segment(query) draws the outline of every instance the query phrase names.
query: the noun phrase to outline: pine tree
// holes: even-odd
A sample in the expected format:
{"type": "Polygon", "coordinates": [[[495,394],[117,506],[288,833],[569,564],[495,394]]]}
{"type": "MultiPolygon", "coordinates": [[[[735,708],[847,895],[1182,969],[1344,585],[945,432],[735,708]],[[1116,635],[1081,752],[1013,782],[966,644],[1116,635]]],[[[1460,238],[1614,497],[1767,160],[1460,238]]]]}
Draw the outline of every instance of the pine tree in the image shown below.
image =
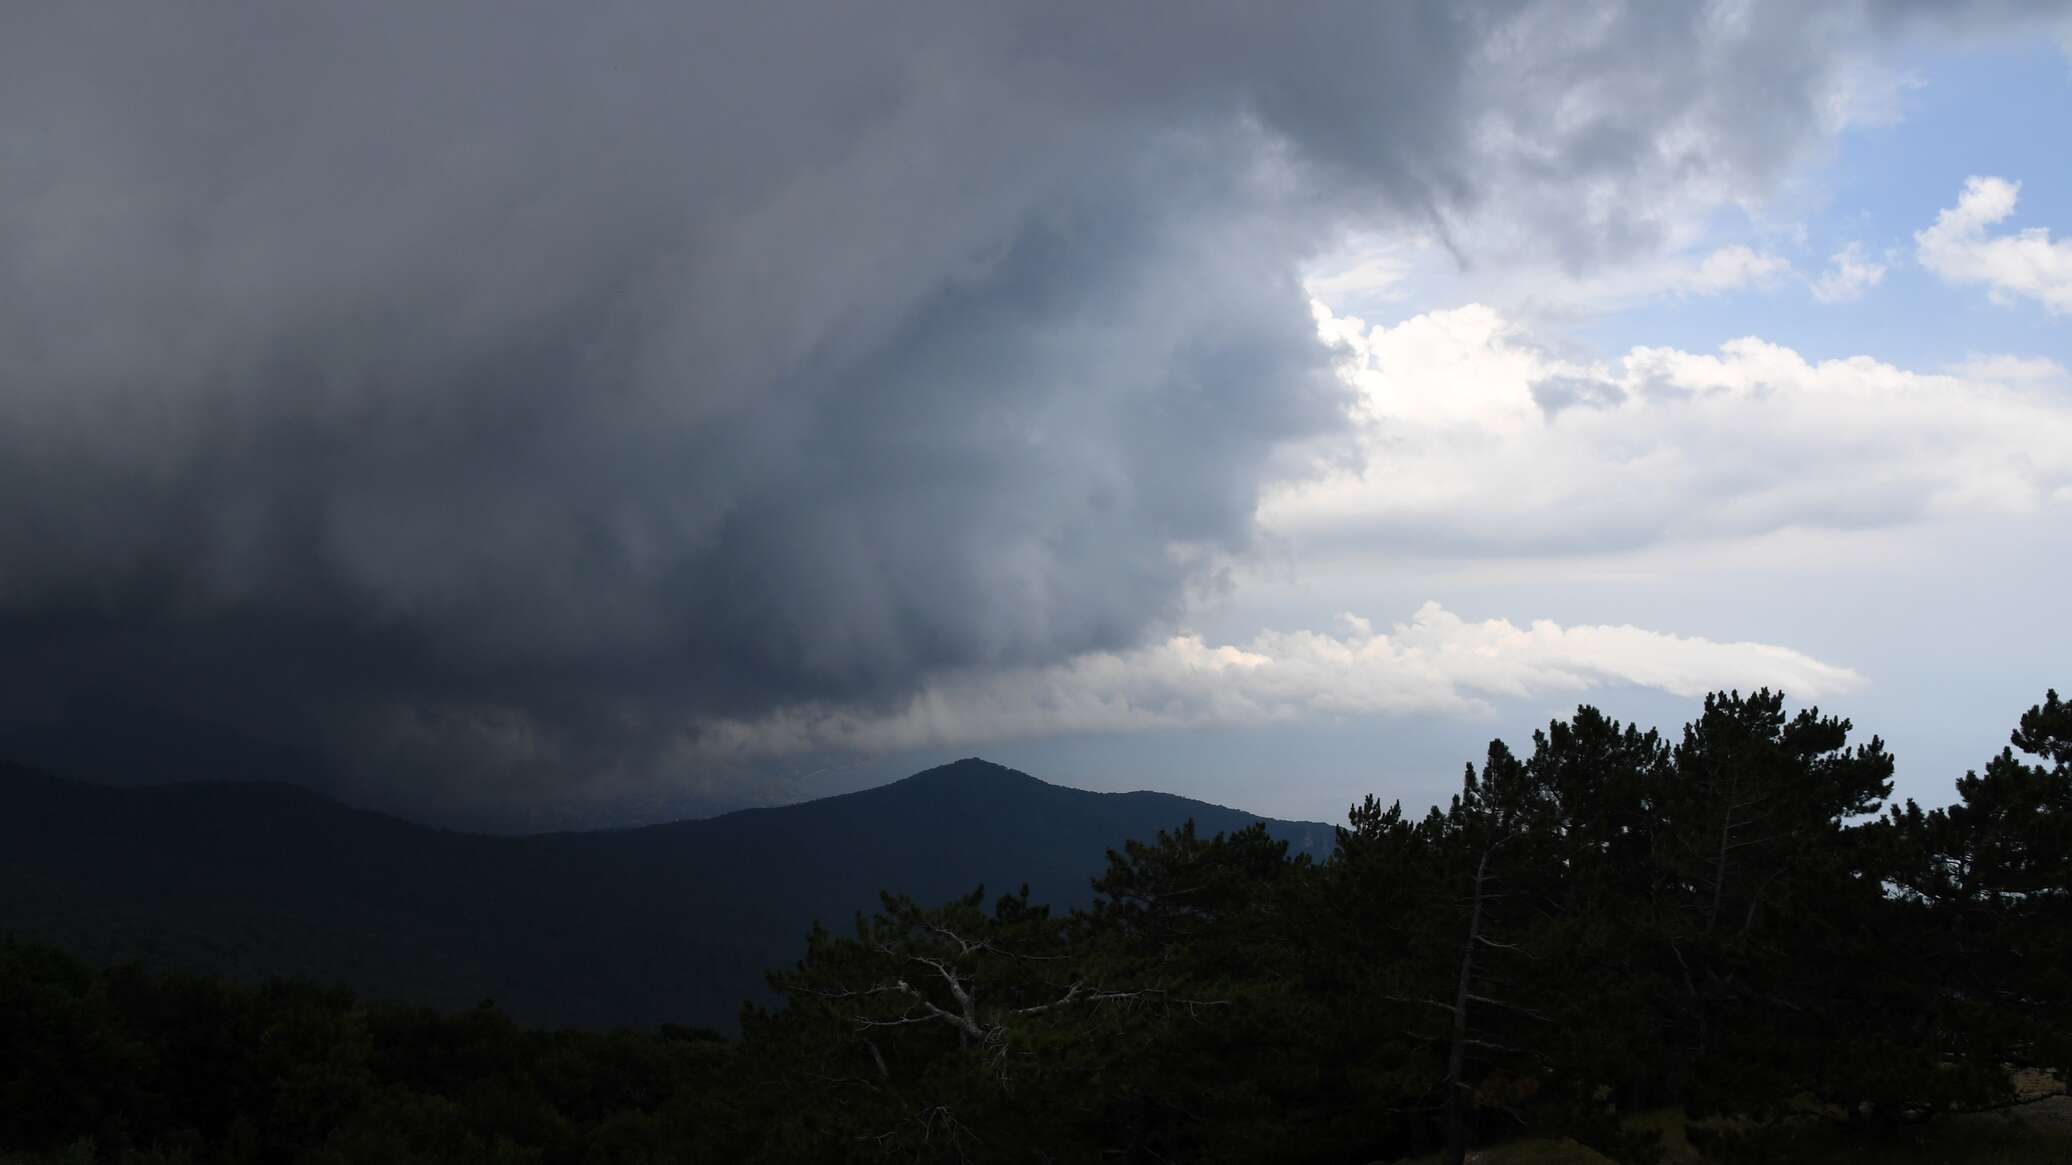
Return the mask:
{"type": "Polygon", "coordinates": [[[1649,907],[1656,957],[1671,983],[1672,1057],[1667,1067],[1670,1092],[1702,1109],[1745,1111],[1770,1105],[1792,1089],[1776,1087],[1804,1056],[1803,1038],[1825,1027],[1809,1009],[1830,986],[1817,947],[1836,936],[1820,931],[1824,923],[1850,918],[1846,904],[1820,900],[1838,885],[1862,888],[1858,904],[1875,898],[1875,888],[1850,877],[1847,823],[1879,808],[1890,789],[1892,762],[1879,739],[1849,747],[1850,722],[1808,709],[1788,716],[1782,692],[1708,695],[1701,717],[1687,726],[1674,750],[1668,779],[1655,787],[1654,900],[1649,907]]]}
{"type": "Polygon", "coordinates": [[[1912,963],[1922,970],[1919,1031],[1944,1062],[1965,1067],[1978,1082],[1972,1090],[1947,1102],[1958,1107],[1991,1107],[2019,1100],[2005,1076],[2008,1066],[2052,1072],[2063,1082],[2072,1066],[2072,710],[2052,691],[2022,716],[2007,749],[1957,782],[1957,803],[1925,812],[1912,801],[1888,814],[1884,832],[1891,854],[1889,880],[1913,917],[1912,963]],[[2025,761],[2016,749],[2046,763],[2025,761]]]}

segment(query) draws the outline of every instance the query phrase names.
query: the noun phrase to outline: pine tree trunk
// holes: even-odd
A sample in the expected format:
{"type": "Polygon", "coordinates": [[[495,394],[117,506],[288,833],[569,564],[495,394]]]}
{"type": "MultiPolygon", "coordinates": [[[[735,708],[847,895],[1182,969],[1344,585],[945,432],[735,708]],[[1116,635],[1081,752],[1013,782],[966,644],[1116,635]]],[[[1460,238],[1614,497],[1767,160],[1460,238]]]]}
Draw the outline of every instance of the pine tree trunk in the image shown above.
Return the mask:
{"type": "Polygon", "coordinates": [[[1463,1078],[1474,955],[1482,918],[1483,892],[1490,849],[1484,849],[1478,861],[1473,886],[1470,923],[1460,962],[1447,1064],[1445,1109],[1446,1165],[1464,1165],[1467,1148],[1466,1107],[1463,1098],[1463,1078]]]}

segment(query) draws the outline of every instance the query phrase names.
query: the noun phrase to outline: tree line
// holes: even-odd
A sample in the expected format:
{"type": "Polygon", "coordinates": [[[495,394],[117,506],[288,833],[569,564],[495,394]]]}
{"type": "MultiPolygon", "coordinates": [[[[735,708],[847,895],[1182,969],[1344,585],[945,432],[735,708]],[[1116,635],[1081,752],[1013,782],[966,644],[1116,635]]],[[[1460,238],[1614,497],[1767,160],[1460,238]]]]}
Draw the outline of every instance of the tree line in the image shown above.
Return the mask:
{"type": "Polygon", "coordinates": [[[1569,1136],[1619,1162],[1657,1161],[1661,1143],[1630,1118],[1663,1107],[1725,1120],[1690,1127],[1720,1157],[1786,1152],[1792,1129],[1830,1125],[1866,1137],[2029,1102],[2072,1069],[2072,710],[2053,692],[2021,716],[2006,749],[1957,783],[1950,806],[1890,805],[1893,760],[1878,738],[1853,743],[1851,723],[1764,692],[1714,694],[1677,737],[1618,723],[1589,706],[1535,734],[1526,751],[1493,743],[1450,801],[1417,818],[1371,797],[1352,809],[1328,860],[1293,857],[1262,826],[1204,837],[1189,824],[1111,853],[1092,909],[1060,914],[1020,892],[926,904],[895,896],[839,932],[816,926],[800,962],[770,975],[782,1005],[746,1007],[740,1034],[525,1032],[490,1007],[452,1015],[372,1004],[293,982],[250,987],[123,967],[97,971],[42,947],[0,945],[0,1149],[102,1161],[1366,1161],[1431,1153],[1459,1163],[1470,1146],[1532,1131],[1569,1136]]]}

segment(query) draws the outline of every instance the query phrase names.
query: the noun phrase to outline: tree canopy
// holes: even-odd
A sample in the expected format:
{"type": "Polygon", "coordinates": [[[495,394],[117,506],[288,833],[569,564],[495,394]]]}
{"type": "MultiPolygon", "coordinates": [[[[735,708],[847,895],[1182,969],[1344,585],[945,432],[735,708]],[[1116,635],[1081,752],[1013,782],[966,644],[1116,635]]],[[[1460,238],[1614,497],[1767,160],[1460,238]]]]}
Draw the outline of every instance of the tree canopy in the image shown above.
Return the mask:
{"type": "Polygon", "coordinates": [[[1472,1145],[1532,1131],[1566,1135],[1619,1162],[1656,1161],[1662,1146],[1630,1118],[1664,1106],[1712,1117],[1712,1152],[1757,1154],[1766,1131],[1826,1123],[1875,1137],[1953,1115],[2017,1106],[2072,1069],[2072,715],[2054,691],[2020,717],[2005,750],[1959,780],[1949,806],[1889,805],[1893,760],[1877,737],[1858,741],[1851,722],[1761,692],[1715,694],[1675,739],[1584,708],[1534,734],[1529,750],[1493,743],[1450,801],[1416,818],[1371,796],[1352,808],[1328,859],[1294,854],[1261,825],[1204,835],[1190,822],[1111,851],[1089,908],[1058,912],[1018,890],[930,904],[895,895],[840,928],[814,927],[802,960],[769,976],[782,1005],[747,1007],[739,1041],[681,1029],[613,1034],[523,1031],[490,1006],[448,1014],[367,1004],[344,992],[286,982],[252,989],[125,966],[99,970],[39,946],[0,945],[0,1148],[109,1161],[1260,1161],[1362,1161],[1434,1152],[1459,1163],[1472,1145]]]}

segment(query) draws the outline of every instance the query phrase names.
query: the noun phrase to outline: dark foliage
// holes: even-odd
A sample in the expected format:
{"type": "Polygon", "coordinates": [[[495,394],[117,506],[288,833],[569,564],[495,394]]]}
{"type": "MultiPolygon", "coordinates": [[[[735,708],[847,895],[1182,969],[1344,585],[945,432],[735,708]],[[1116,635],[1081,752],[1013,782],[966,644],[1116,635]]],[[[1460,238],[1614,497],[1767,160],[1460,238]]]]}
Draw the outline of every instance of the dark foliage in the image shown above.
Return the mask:
{"type": "Polygon", "coordinates": [[[648,1162],[667,1145],[727,1148],[729,1135],[749,1122],[725,1083],[740,1051],[713,1033],[525,1031],[492,1006],[451,1013],[365,1005],[346,992],[284,981],[249,987],[179,973],[147,973],[130,964],[99,972],[50,948],[0,942],[0,1147],[114,1162],[648,1162]]]}
{"type": "Polygon", "coordinates": [[[1892,762],[1877,739],[1852,745],[1850,724],[1763,693],[1714,695],[1676,741],[1583,710],[1535,735],[1529,754],[1495,743],[1449,804],[1415,820],[1369,797],[1319,862],[1261,824],[1204,833],[1192,822],[1113,849],[1085,909],[1053,910],[1031,894],[887,895],[840,932],[816,926],[800,961],[768,977],[776,1004],[747,1007],[739,1041],[675,1027],[648,1034],[526,1031],[489,1005],[450,1013],[366,1005],[345,992],[279,981],[255,987],[120,966],[103,971],[39,946],[0,946],[0,1147],[106,1161],[1363,1161],[1438,1151],[1458,1163],[1471,1145],[1530,1131],[1568,1136],[1619,1162],[1655,1161],[1662,1147],[1626,1118],[1667,1104],[1715,1118],[1709,1150],[1727,1159],[1792,1159],[1816,1125],[1847,1126],[1869,1142],[1944,1117],[2023,1103],[2017,1080],[2064,1082],[2072,1058],[2072,714],[2054,693],[2021,718],[2010,749],[1959,782],[1951,806],[1886,808],[1892,762]]]}

